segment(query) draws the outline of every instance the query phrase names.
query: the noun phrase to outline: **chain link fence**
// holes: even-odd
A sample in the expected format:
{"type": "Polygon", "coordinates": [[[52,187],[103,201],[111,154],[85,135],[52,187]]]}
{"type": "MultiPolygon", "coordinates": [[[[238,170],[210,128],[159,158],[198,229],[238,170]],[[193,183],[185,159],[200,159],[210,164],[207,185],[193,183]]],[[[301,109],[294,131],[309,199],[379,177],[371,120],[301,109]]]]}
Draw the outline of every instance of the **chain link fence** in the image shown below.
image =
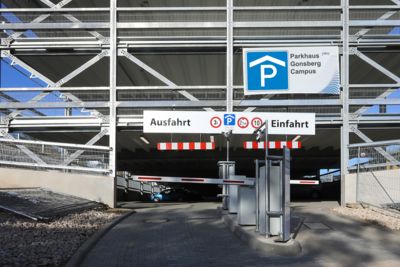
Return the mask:
{"type": "Polygon", "coordinates": [[[400,140],[394,140],[390,141],[357,144],[353,144],[349,146],[350,160],[351,165],[349,171],[356,174],[357,183],[356,190],[357,202],[364,203],[380,207],[400,209],[400,140]]]}
{"type": "Polygon", "coordinates": [[[37,141],[0,138],[0,166],[34,169],[50,169],[76,172],[109,174],[110,170],[109,161],[110,163],[109,154],[110,148],[102,146],[94,146],[78,145],[37,141]]]}

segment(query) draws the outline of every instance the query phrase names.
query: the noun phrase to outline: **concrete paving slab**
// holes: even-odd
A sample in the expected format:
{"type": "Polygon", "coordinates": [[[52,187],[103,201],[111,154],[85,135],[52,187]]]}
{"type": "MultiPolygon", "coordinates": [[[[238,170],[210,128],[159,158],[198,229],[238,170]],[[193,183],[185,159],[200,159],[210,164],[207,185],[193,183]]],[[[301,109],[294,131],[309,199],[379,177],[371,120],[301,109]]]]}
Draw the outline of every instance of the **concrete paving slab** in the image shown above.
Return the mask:
{"type": "MultiPolygon", "coordinates": [[[[263,235],[261,235],[255,231],[257,227],[253,226],[244,226],[238,225],[237,220],[237,214],[229,214],[225,211],[221,211],[223,220],[230,230],[242,241],[249,245],[249,247],[266,255],[267,256],[295,256],[301,254],[301,245],[296,240],[292,239],[285,243],[281,242],[275,242],[276,237],[267,238],[263,235]]],[[[300,225],[296,225],[296,221],[300,224],[300,220],[292,220],[292,236],[295,236],[295,231],[298,230],[300,225]]]]}
{"type": "Polygon", "coordinates": [[[329,226],[332,230],[313,230],[303,225],[296,238],[302,245],[302,253],[296,256],[275,256],[255,251],[229,231],[222,221],[217,209],[220,204],[216,203],[197,203],[174,205],[145,209],[138,209],[136,213],[129,216],[116,225],[105,234],[85,257],[82,266],[202,266],[251,266],[255,267],[268,266],[314,266],[318,267],[331,266],[400,266],[400,234],[375,225],[365,224],[335,215],[330,209],[339,205],[334,202],[318,202],[316,203],[293,203],[293,215],[304,218],[304,222],[319,223],[329,226]]]}

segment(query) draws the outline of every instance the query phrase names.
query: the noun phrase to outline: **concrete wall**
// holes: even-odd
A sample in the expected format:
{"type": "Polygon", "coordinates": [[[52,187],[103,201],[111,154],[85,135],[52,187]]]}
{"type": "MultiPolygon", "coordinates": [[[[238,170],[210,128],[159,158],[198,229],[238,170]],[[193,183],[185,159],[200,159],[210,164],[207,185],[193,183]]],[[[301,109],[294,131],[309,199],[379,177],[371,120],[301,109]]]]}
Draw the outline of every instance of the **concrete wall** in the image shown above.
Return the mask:
{"type": "Polygon", "coordinates": [[[356,195],[357,187],[357,183],[356,179],[357,175],[355,174],[347,174],[349,175],[345,175],[345,181],[344,196],[344,200],[345,204],[350,203],[355,203],[357,202],[356,195]]]}
{"type": "Polygon", "coordinates": [[[359,174],[359,181],[357,186],[357,173],[346,175],[345,182],[346,186],[345,191],[345,203],[355,203],[357,200],[357,193],[358,195],[358,201],[364,202],[375,205],[382,205],[394,203],[400,203],[400,170],[387,170],[368,172],[363,172],[359,174]]]}
{"type": "Polygon", "coordinates": [[[67,194],[103,203],[111,207],[115,207],[114,198],[114,182],[112,178],[108,176],[92,175],[72,173],[64,173],[56,171],[41,171],[7,168],[0,168],[0,188],[15,188],[38,187],[45,188],[58,193],[67,194]]]}

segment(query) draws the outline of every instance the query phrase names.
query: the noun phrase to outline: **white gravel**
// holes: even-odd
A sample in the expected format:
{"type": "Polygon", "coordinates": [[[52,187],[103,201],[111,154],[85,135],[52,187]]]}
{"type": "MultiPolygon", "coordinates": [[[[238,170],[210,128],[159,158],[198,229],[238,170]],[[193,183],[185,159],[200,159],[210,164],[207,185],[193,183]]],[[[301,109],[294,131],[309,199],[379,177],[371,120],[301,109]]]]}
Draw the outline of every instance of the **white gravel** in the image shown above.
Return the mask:
{"type": "Polygon", "coordinates": [[[127,211],[128,210],[92,210],[83,212],[71,214],[48,223],[37,222],[0,211],[0,266],[60,266],[64,265],[77,249],[95,232],[103,226],[127,211]]]}
{"type": "Polygon", "coordinates": [[[369,208],[357,207],[353,208],[343,207],[333,208],[333,211],[342,215],[348,216],[370,222],[379,224],[393,230],[400,230],[400,218],[396,216],[390,216],[378,211],[369,208]]]}

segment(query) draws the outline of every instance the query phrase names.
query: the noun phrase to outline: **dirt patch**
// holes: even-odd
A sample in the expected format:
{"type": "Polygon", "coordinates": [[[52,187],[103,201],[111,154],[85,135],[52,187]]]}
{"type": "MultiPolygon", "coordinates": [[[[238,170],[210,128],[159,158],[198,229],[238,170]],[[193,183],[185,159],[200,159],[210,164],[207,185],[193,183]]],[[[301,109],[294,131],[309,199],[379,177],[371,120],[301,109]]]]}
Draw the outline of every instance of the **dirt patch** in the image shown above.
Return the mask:
{"type": "Polygon", "coordinates": [[[92,210],[70,214],[64,217],[59,218],[49,223],[37,222],[11,214],[0,211],[0,266],[8,265],[15,266],[63,266],[73,254],[88,238],[102,227],[127,211],[128,210],[92,210]]]}
{"type": "Polygon", "coordinates": [[[400,230],[400,219],[396,216],[391,216],[382,212],[368,208],[358,207],[348,208],[350,207],[338,207],[333,209],[333,211],[339,214],[359,219],[369,222],[375,223],[386,227],[393,230],[400,230]]]}

